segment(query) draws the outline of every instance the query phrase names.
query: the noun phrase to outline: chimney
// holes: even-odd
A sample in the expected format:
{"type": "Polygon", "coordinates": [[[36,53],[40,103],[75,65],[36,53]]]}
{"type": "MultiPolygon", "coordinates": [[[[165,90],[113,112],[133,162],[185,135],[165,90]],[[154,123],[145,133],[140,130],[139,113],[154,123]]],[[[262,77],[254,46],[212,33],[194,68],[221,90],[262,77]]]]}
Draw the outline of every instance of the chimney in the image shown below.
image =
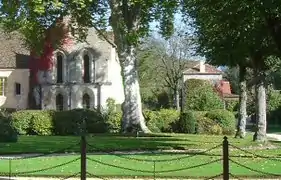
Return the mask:
{"type": "Polygon", "coordinates": [[[204,61],[200,60],[200,65],[199,63],[200,67],[200,73],[204,73],[205,71],[205,65],[204,61]]]}

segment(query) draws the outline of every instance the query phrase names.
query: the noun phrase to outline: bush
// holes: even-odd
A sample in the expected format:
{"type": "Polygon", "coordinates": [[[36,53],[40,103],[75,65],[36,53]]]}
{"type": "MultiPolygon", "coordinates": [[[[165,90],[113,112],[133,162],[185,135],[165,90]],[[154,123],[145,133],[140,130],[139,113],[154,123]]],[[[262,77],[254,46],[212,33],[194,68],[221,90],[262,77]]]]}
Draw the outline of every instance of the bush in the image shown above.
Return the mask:
{"type": "Polygon", "coordinates": [[[178,121],[180,113],[177,111],[173,109],[162,109],[158,111],[152,111],[148,110],[144,111],[144,115],[147,121],[147,124],[151,131],[156,132],[160,132],[158,131],[165,132],[173,132],[173,128],[172,125],[176,122],[178,121]]]}
{"type": "Polygon", "coordinates": [[[211,119],[218,123],[221,127],[223,131],[223,134],[233,134],[235,131],[236,124],[236,120],[234,114],[232,112],[225,110],[211,110],[213,111],[209,111],[206,115],[206,117],[211,119]]]}
{"type": "Polygon", "coordinates": [[[178,122],[179,132],[181,133],[185,133],[194,134],[195,132],[195,127],[196,121],[194,113],[192,111],[189,111],[182,113],[178,122]]]}
{"type": "Polygon", "coordinates": [[[20,110],[22,111],[17,111],[11,114],[12,121],[12,125],[17,131],[20,135],[24,135],[31,134],[31,120],[34,115],[36,115],[36,112],[41,112],[37,110],[20,110]]]}
{"type": "Polygon", "coordinates": [[[106,102],[107,102],[107,109],[104,114],[105,120],[106,118],[107,128],[108,132],[112,133],[116,133],[121,131],[121,127],[122,113],[121,109],[119,109],[115,103],[115,101],[114,99],[108,98],[106,102]]]}
{"type": "Polygon", "coordinates": [[[96,110],[84,109],[72,109],[74,110],[65,111],[61,111],[55,112],[54,117],[54,133],[57,135],[80,135],[84,129],[83,126],[83,120],[85,120],[85,131],[88,133],[103,133],[107,132],[107,125],[104,118],[102,114],[96,110]]]}
{"type": "Polygon", "coordinates": [[[18,138],[17,134],[17,130],[12,126],[11,117],[6,115],[5,113],[4,115],[2,111],[0,114],[0,142],[17,142],[18,138]]]}
{"type": "Polygon", "coordinates": [[[273,125],[281,124],[280,118],[281,114],[281,96],[280,91],[275,91],[271,90],[268,97],[268,103],[267,107],[268,115],[268,124],[273,125]]]}
{"type": "Polygon", "coordinates": [[[185,105],[184,109],[186,110],[203,111],[207,111],[215,109],[222,109],[223,107],[223,102],[216,91],[214,89],[213,85],[208,81],[196,79],[190,79],[185,82],[185,90],[186,88],[185,95],[186,99],[185,100],[185,105]]]}
{"type": "Polygon", "coordinates": [[[239,101],[235,100],[230,100],[226,101],[226,110],[233,112],[238,111],[239,107],[239,101]]]}
{"type": "Polygon", "coordinates": [[[53,133],[53,113],[52,111],[40,111],[40,113],[34,113],[31,118],[30,122],[31,128],[31,133],[33,133],[37,135],[52,135],[53,133]]]}
{"type": "Polygon", "coordinates": [[[162,126],[160,125],[158,120],[159,118],[157,112],[158,111],[144,110],[143,115],[144,113],[144,117],[146,121],[147,126],[152,132],[156,133],[160,133],[161,131],[162,130],[158,127],[162,126]]]}
{"type": "Polygon", "coordinates": [[[214,135],[218,135],[222,134],[222,129],[218,123],[217,123],[213,120],[209,118],[205,117],[201,117],[200,119],[197,119],[196,129],[196,133],[199,134],[205,134],[214,135]]]}
{"type": "Polygon", "coordinates": [[[12,113],[12,124],[19,134],[24,135],[28,134],[43,135],[51,135],[53,131],[53,125],[52,121],[53,111],[32,110],[31,110],[23,110],[12,113]]]}

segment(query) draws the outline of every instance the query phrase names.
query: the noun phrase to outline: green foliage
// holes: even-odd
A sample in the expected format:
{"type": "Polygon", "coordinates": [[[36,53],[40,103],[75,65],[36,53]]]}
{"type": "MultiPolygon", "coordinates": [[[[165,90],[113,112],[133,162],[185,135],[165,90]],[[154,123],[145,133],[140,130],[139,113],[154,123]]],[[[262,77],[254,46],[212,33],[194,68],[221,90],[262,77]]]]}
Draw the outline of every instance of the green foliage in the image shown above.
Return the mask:
{"type": "Polygon", "coordinates": [[[24,135],[32,133],[31,132],[31,121],[32,117],[38,115],[40,111],[34,110],[20,110],[22,111],[17,111],[13,113],[12,114],[12,124],[20,135],[24,135]]]}
{"type": "Polygon", "coordinates": [[[77,135],[81,134],[82,130],[84,130],[89,133],[100,133],[107,132],[109,127],[104,116],[96,110],[74,109],[75,110],[63,111],[51,111],[29,110],[25,110],[14,112],[11,117],[12,121],[12,126],[16,129],[19,134],[28,135],[32,134],[41,135],[49,135],[53,134],[58,135],[77,135]],[[83,120],[85,120],[85,129],[84,127],[83,120]]]}
{"type": "Polygon", "coordinates": [[[217,109],[219,110],[215,110],[209,111],[206,115],[206,117],[211,119],[216,122],[220,125],[223,131],[223,134],[233,134],[235,131],[236,124],[236,120],[234,114],[232,112],[225,110],[221,110],[217,109]]]}
{"type": "Polygon", "coordinates": [[[157,107],[158,109],[165,108],[165,109],[170,108],[170,99],[169,94],[165,91],[161,91],[163,92],[159,92],[157,95],[157,107]]]}
{"type": "Polygon", "coordinates": [[[53,132],[53,124],[52,119],[54,111],[50,111],[30,110],[23,110],[12,113],[11,119],[12,117],[12,124],[19,134],[24,135],[28,134],[45,135],[51,135],[53,132]]]}
{"type": "Polygon", "coordinates": [[[40,112],[35,114],[35,112],[32,116],[30,120],[30,127],[31,133],[33,133],[37,135],[52,135],[53,133],[53,118],[52,120],[53,112],[51,111],[42,111],[40,112]]]}
{"type": "Polygon", "coordinates": [[[195,129],[196,121],[194,113],[192,111],[189,111],[182,113],[178,122],[178,125],[179,129],[178,129],[180,133],[186,133],[193,134],[195,133],[195,129]]]}
{"type": "Polygon", "coordinates": [[[280,126],[281,122],[280,118],[281,116],[281,96],[280,91],[271,90],[269,93],[268,98],[268,104],[267,108],[268,114],[268,124],[273,124],[275,125],[279,124],[280,126]]]}
{"type": "Polygon", "coordinates": [[[108,130],[111,133],[116,133],[121,131],[121,127],[122,113],[120,110],[118,112],[117,106],[114,99],[110,98],[108,98],[106,102],[107,102],[107,109],[103,116],[105,116],[108,130]]]}
{"type": "MultiPolygon", "coordinates": [[[[104,3],[97,0],[82,0],[68,1],[61,2],[54,0],[42,3],[42,2],[36,0],[24,1],[17,1],[14,0],[10,1],[3,1],[1,8],[1,21],[6,32],[11,32],[16,30],[22,34],[26,43],[27,47],[36,51],[42,53],[44,41],[47,37],[51,38],[52,44],[56,47],[60,45],[63,36],[53,37],[53,36],[50,37],[47,31],[53,28],[55,23],[57,23],[58,18],[67,15],[68,12],[72,15],[71,17],[70,26],[76,25],[75,31],[77,36],[81,39],[84,39],[86,34],[85,27],[89,27],[93,24],[97,27],[105,27],[106,20],[104,17],[107,9],[105,8],[104,3]],[[97,20],[97,15],[101,16],[97,20]]],[[[56,36],[59,34],[56,30],[56,36]]]]}
{"type": "Polygon", "coordinates": [[[214,87],[207,81],[195,79],[190,79],[185,82],[185,92],[186,97],[185,110],[206,111],[208,111],[214,109],[222,109],[223,107],[223,102],[219,96],[217,92],[215,92],[214,87]]]}
{"type": "Polygon", "coordinates": [[[222,129],[220,125],[213,120],[207,117],[201,117],[197,119],[196,132],[198,134],[203,134],[218,135],[222,134],[222,129]]]}
{"type": "Polygon", "coordinates": [[[231,111],[231,112],[238,111],[239,107],[239,101],[237,100],[229,100],[227,101],[226,102],[226,110],[231,111]]]}
{"type": "Polygon", "coordinates": [[[157,111],[148,110],[144,110],[143,115],[144,113],[144,117],[146,121],[146,123],[148,127],[152,132],[156,133],[160,133],[161,131],[161,124],[162,123],[158,122],[162,120],[159,120],[159,115],[158,117],[157,111]]]}
{"type": "Polygon", "coordinates": [[[277,109],[281,106],[281,95],[280,91],[271,90],[269,93],[268,98],[267,110],[270,112],[271,111],[273,111],[277,109]]]}
{"type": "Polygon", "coordinates": [[[0,114],[0,142],[17,142],[18,138],[16,129],[12,126],[11,119],[11,117],[5,112],[1,111],[0,114]]]}
{"type": "Polygon", "coordinates": [[[74,110],[56,112],[54,116],[54,133],[57,135],[79,135],[84,132],[84,130],[88,133],[102,133],[107,132],[107,125],[104,118],[102,114],[96,110],[84,109],[72,109],[74,110]]]}
{"type": "Polygon", "coordinates": [[[152,111],[148,110],[144,111],[144,115],[147,121],[148,127],[151,127],[153,132],[169,132],[173,132],[173,128],[172,125],[177,121],[178,121],[180,114],[179,112],[173,109],[161,109],[158,111],[152,111]],[[154,128],[154,131],[153,130],[154,128]]]}

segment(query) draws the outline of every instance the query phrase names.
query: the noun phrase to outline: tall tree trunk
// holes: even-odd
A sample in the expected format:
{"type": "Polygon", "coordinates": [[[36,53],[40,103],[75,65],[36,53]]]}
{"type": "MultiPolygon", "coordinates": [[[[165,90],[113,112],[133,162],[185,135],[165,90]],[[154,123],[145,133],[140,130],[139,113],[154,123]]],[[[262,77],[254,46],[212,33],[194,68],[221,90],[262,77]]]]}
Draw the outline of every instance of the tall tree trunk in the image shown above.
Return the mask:
{"type": "Polygon", "coordinates": [[[139,27],[140,18],[138,13],[140,9],[136,8],[134,13],[130,11],[126,5],[125,1],[115,0],[110,0],[109,3],[111,11],[110,23],[112,27],[114,36],[114,41],[117,47],[116,47],[121,65],[124,88],[125,101],[122,105],[123,116],[122,117],[122,132],[131,132],[137,130],[134,128],[137,128],[145,133],[149,133],[151,131],[147,128],[144,117],[142,113],[142,105],[141,101],[139,81],[137,67],[136,52],[136,42],[129,39],[132,39],[131,35],[137,32],[139,27]],[[130,17],[134,14],[134,18],[130,17]]]}
{"type": "Polygon", "coordinates": [[[122,132],[131,132],[137,130],[133,128],[137,128],[145,133],[149,133],[150,131],[147,127],[142,112],[142,106],[140,92],[138,73],[136,66],[136,60],[135,47],[133,46],[128,46],[128,47],[121,55],[120,63],[121,61],[122,74],[124,86],[125,101],[124,101],[122,109],[123,109],[122,126],[122,132]]]}
{"type": "MultiPolygon", "coordinates": [[[[264,142],[267,140],[266,135],[266,93],[265,82],[265,78],[263,77],[256,85],[256,107],[257,105],[256,112],[256,131],[253,137],[254,142],[255,141],[264,142]]],[[[258,73],[255,73],[256,76],[258,76],[258,73]]],[[[263,74],[262,76],[264,76],[263,74]]]]}
{"type": "Polygon", "coordinates": [[[246,134],[246,125],[247,111],[246,106],[247,108],[247,87],[245,75],[246,75],[246,67],[241,67],[240,65],[239,70],[239,87],[240,91],[239,102],[239,117],[238,121],[237,130],[235,137],[238,138],[236,137],[244,138],[246,134]]]}

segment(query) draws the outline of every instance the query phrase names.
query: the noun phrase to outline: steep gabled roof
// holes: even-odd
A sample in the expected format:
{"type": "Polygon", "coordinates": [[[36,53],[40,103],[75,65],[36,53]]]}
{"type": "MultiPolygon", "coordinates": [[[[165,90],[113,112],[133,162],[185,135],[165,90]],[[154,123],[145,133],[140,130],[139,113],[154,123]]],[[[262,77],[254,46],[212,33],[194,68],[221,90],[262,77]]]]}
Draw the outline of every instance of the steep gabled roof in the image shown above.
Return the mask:
{"type": "Polygon", "coordinates": [[[29,54],[30,54],[29,50],[24,46],[24,43],[22,37],[19,33],[15,32],[8,34],[4,32],[4,31],[0,29],[0,68],[24,68],[28,69],[29,54]]]}
{"type": "MultiPolygon", "coordinates": [[[[200,73],[200,61],[196,61],[192,60],[193,61],[186,61],[185,66],[184,74],[185,73],[200,73]]],[[[205,66],[205,73],[209,73],[213,74],[214,73],[218,74],[222,74],[222,71],[218,70],[216,67],[209,64],[204,64],[205,66]]]]}

